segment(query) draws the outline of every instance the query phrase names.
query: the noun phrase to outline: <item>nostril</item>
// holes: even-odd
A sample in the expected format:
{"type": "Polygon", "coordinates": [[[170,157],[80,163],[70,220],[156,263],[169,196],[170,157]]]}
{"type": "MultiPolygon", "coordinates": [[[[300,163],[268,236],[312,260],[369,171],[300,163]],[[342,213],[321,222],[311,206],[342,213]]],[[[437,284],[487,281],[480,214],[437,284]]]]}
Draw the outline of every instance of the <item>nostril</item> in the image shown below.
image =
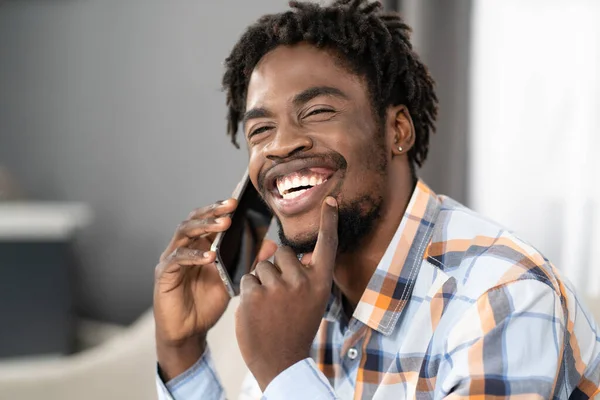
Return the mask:
{"type": "Polygon", "coordinates": [[[281,146],[276,146],[275,143],[272,143],[269,153],[266,158],[272,161],[279,161],[284,160],[310,150],[312,147],[312,141],[309,137],[305,137],[300,140],[295,143],[290,143],[289,145],[281,146]]]}

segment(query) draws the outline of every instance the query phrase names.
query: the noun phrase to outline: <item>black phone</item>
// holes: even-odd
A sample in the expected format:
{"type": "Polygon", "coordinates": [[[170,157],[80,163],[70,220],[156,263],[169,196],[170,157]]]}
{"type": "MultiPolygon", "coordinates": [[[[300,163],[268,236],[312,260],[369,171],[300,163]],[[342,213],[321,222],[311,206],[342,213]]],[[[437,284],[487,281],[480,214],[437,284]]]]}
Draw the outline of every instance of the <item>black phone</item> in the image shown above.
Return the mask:
{"type": "Polygon", "coordinates": [[[269,229],[273,216],[271,211],[257,191],[248,176],[248,170],[232,196],[238,200],[238,206],[231,217],[232,221],[231,225],[226,231],[218,233],[210,249],[216,252],[216,266],[229,294],[233,297],[239,294],[240,283],[242,276],[252,271],[258,262],[257,257],[263,241],[269,229]]]}

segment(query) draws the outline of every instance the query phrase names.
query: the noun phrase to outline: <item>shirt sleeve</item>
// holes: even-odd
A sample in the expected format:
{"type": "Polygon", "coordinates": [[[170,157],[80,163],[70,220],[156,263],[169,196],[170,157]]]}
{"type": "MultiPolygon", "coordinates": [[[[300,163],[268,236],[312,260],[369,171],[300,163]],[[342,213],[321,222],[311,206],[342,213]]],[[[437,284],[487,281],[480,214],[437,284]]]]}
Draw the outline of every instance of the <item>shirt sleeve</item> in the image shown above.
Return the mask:
{"type": "Polygon", "coordinates": [[[442,392],[448,399],[492,397],[496,399],[523,398],[553,398],[561,374],[560,367],[563,356],[564,328],[564,315],[559,296],[549,284],[531,279],[527,279],[509,283],[489,290],[470,306],[448,335],[446,356],[440,367],[440,372],[444,371],[442,392]]]}
{"type": "Polygon", "coordinates": [[[263,395],[262,400],[304,400],[308,399],[321,400],[337,400],[338,398],[326,377],[322,374],[311,357],[298,362],[287,369],[277,376],[267,387],[263,395]]]}
{"type": "Polygon", "coordinates": [[[207,349],[201,358],[191,367],[185,372],[166,383],[163,382],[157,370],[156,379],[157,391],[159,400],[194,400],[198,399],[209,400],[225,400],[225,393],[215,370],[210,351],[207,346],[207,349]]]}

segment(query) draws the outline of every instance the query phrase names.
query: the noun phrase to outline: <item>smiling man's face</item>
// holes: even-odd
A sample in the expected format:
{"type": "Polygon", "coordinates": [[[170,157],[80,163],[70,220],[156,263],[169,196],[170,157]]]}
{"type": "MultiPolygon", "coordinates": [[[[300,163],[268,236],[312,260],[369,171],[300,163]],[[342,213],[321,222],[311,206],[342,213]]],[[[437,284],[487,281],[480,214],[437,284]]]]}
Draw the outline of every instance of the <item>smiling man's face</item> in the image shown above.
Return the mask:
{"type": "Polygon", "coordinates": [[[381,123],[372,110],[366,81],[341,66],[338,60],[328,52],[306,44],[291,46],[280,46],[263,57],[252,73],[247,92],[246,111],[244,118],[244,132],[250,152],[249,166],[250,178],[274,212],[280,224],[280,234],[283,244],[289,245],[299,253],[312,251],[319,230],[321,204],[327,195],[333,195],[340,205],[339,232],[340,251],[347,251],[356,246],[362,237],[369,233],[378,219],[385,193],[387,170],[387,162],[381,123]]]}

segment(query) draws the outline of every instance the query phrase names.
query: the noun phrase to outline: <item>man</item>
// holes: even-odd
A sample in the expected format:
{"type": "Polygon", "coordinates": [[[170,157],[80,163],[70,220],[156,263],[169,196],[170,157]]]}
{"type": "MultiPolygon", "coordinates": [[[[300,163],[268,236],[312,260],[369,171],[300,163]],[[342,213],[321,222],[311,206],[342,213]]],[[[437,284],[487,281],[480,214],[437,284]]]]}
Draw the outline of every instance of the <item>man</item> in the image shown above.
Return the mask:
{"type": "MultiPolygon", "coordinates": [[[[359,0],[338,0],[330,6],[292,2],[289,12],[264,16],[246,31],[227,60],[224,82],[229,110],[228,131],[234,144],[239,122],[248,145],[250,178],[278,219],[281,247],[266,246],[261,253],[263,261],[242,280],[240,305],[236,314],[236,333],[241,353],[252,375],[243,398],[290,399],[535,398],[591,398],[600,393],[600,341],[596,325],[567,282],[543,256],[512,233],[443,196],[436,196],[414,172],[425,160],[438,109],[432,77],[411,48],[408,28],[396,14],[381,14],[378,4],[359,0]]],[[[154,304],[159,372],[156,380],[161,399],[221,399],[225,397],[206,346],[206,334],[227,308],[228,296],[213,264],[216,255],[208,250],[215,233],[227,229],[236,201],[231,199],[194,211],[178,228],[156,269],[154,304]]]]}

